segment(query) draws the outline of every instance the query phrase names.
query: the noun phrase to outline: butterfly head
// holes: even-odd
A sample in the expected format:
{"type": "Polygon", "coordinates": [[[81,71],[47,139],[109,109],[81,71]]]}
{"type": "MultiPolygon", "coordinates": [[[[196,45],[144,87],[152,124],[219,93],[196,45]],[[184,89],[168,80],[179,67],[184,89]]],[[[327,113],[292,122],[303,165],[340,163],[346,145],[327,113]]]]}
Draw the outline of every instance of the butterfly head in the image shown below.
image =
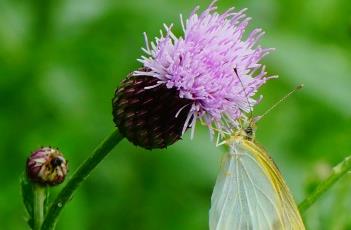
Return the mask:
{"type": "Polygon", "coordinates": [[[238,131],[238,135],[243,137],[243,138],[247,140],[251,140],[251,141],[255,139],[256,127],[256,119],[255,117],[251,117],[245,122],[243,122],[242,129],[241,127],[238,131]]]}
{"type": "Polygon", "coordinates": [[[252,141],[255,139],[256,128],[257,126],[256,125],[257,117],[249,117],[243,116],[239,121],[239,125],[235,131],[233,133],[229,139],[230,140],[238,140],[243,139],[247,140],[252,141]]]}

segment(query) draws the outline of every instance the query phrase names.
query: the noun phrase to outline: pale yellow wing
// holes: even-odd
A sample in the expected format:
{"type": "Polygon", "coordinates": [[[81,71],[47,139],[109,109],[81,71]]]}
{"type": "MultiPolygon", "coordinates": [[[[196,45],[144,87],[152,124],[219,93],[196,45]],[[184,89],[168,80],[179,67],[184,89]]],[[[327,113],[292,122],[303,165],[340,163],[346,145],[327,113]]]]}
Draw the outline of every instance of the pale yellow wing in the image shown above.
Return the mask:
{"type": "Polygon", "coordinates": [[[243,144],[252,151],[254,155],[261,164],[262,165],[262,169],[266,171],[266,174],[270,176],[272,184],[278,194],[278,198],[281,202],[283,226],[292,226],[289,228],[282,228],[285,229],[305,229],[302,219],[292,195],[284,179],[276,165],[270,156],[261,148],[256,144],[250,141],[245,140],[243,144]]]}
{"type": "Polygon", "coordinates": [[[303,222],[290,192],[279,171],[269,156],[253,142],[245,140],[241,140],[232,142],[230,153],[226,155],[226,158],[218,176],[211,200],[210,219],[210,230],[239,230],[243,229],[248,230],[301,230],[305,229],[303,222]]]}

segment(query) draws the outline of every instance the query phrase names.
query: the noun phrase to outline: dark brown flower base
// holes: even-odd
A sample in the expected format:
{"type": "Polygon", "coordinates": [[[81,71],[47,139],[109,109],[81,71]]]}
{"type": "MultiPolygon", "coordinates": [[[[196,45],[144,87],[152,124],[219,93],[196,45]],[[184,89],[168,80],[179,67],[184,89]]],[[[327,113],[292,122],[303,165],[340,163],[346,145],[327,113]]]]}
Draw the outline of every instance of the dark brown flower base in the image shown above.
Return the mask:
{"type": "Polygon", "coordinates": [[[174,143],[181,138],[183,127],[188,114],[191,107],[192,101],[188,99],[179,98],[179,93],[174,89],[168,89],[164,84],[150,89],[145,89],[145,87],[157,85],[158,79],[148,76],[133,76],[131,72],[121,84],[119,88],[115,90],[115,96],[113,100],[113,113],[114,121],[120,132],[130,141],[134,144],[149,149],[160,148],[164,148],[174,143]],[[179,114],[176,119],[177,112],[186,105],[179,114]]]}

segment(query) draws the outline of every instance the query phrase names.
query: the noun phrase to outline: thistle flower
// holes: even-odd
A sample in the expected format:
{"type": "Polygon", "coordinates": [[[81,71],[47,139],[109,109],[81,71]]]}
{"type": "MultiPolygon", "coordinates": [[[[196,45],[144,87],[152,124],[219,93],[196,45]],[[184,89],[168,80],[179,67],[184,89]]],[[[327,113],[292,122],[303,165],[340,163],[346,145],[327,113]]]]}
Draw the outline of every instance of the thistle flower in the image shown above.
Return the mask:
{"type": "MultiPolygon", "coordinates": [[[[134,72],[130,75],[134,80],[139,78],[138,85],[132,87],[136,92],[142,87],[146,90],[152,90],[158,97],[163,98],[161,91],[170,90],[177,93],[173,99],[181,102],[175,111],[166,119],[166,123],[172,124],[181,112],[187,114],[177,121],[177,127],[180,123],[180,128],[174,130],[178,138],[191,126],[193,137],[196,121],[201,119],[209,128],[213,126],[220,130],[230,129],[237,126],[237,120],[244,112],[248,112],[260,101],[253,98],[259,87],[268,79],[263,65],[258,62],[272,50],[255,45],[264,33],[261,29],[254,29],[244,40],[244,33],[250,19],[244,14],[245,10],[236,11],[232,7],[222,14],[216,12],[215,0],[205,11],[198,14],[199,7],[195,8],[188,19],[184,22],[181,15],[181,24],[185,35],[177,37],[171,32],[172,26],[164,25],[167,34],[161,33],[160,37],[150,44],[145,34],[146,47],[142,50],[147,54],[138,59],[145,67],[134,72]]],[[[143,144],[135,140],[135,130],[138,123],[135,118],[133,127],[127,125],[122,127],[123,134],[134,133],[126,137],[138,146],[143,144]]],[[[146,120],[156,119],[159,114],[163,114],[166,110],[160,105],[159,110],[150,109],[151,113],[145,111],[146,120]]],[[[114,110],[121,108],[117,98],[131,91],[126,92],[122,88],[116,95],[114,102],[114,110]]],[[[131,112],[137,113],[139,105],[143,102],[141,97],[140,102],[127,106],[131,112]]],[[[149,139],[157,139],[158,132],[154,138],[151,130],[141,130],[148,133],[149,139]]],[[[122,116],[123,112],[119,111],[121,116],[115,116],[115,120],[125,119],[127,115],[122,116]]],[[[161,136],[168,136],[163,132],[161,136]]]]}
{"type": "Polygon", "coordinates": [[[67,173],[68,167],[67,162],[63,156],[62,153],[55,149],[48,147],[44,147],[37,150],[28,158],[27,163],[27,175],[30,180],[34,182],[38,183],[42,185],[55,185],[59,184],[63,182],[67,173]]]}

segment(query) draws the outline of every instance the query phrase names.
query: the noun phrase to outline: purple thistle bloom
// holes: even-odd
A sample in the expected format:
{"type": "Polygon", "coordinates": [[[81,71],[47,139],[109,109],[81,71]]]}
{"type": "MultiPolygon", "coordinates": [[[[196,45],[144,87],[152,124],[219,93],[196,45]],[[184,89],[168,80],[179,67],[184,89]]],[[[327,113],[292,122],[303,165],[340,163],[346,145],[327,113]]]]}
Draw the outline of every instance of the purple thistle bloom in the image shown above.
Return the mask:
{"type": "Polygon", "coordinates": [[[266,77],[266,73],[262,64],[258,63],[265,55],[269,53],[272,49],[256,46],[257,42],[264,33],[261,29],[254,29],[245,40],[243,36],[250,19],[244,13],[246,9],[236,12],[232,7],[222,14],[216,12],[215,0],[210,5],[203,13],[197,14],[199,7],[196,7],[184,24],[181,16],[181,23],[185,36],[176,37],[171,30],[172,26],[164,26],[166,30],[166,36],[162,35],[150,44],[145,34],[146,46],[143,50],[147,55],[138,60],[144,65],[146,71],[140,70],[133,73],[138,76],[150,76],[158,79],[157,84],[148,88],[164,85],[169,89],[174,88],[179,92],[179,97],[188,99],[193,102],[184,106],[191,106],[183,128],[183,134],[187,127],[192,127],[194,133],[195,122],[199,119],[210,127],[214,126],[221,130],[225,130],[237,126],[237,119],[242,116],[244,112],[250,112],[252,107],[260,101],[253,98],[259,87],[272,77],[266,77]]]}

